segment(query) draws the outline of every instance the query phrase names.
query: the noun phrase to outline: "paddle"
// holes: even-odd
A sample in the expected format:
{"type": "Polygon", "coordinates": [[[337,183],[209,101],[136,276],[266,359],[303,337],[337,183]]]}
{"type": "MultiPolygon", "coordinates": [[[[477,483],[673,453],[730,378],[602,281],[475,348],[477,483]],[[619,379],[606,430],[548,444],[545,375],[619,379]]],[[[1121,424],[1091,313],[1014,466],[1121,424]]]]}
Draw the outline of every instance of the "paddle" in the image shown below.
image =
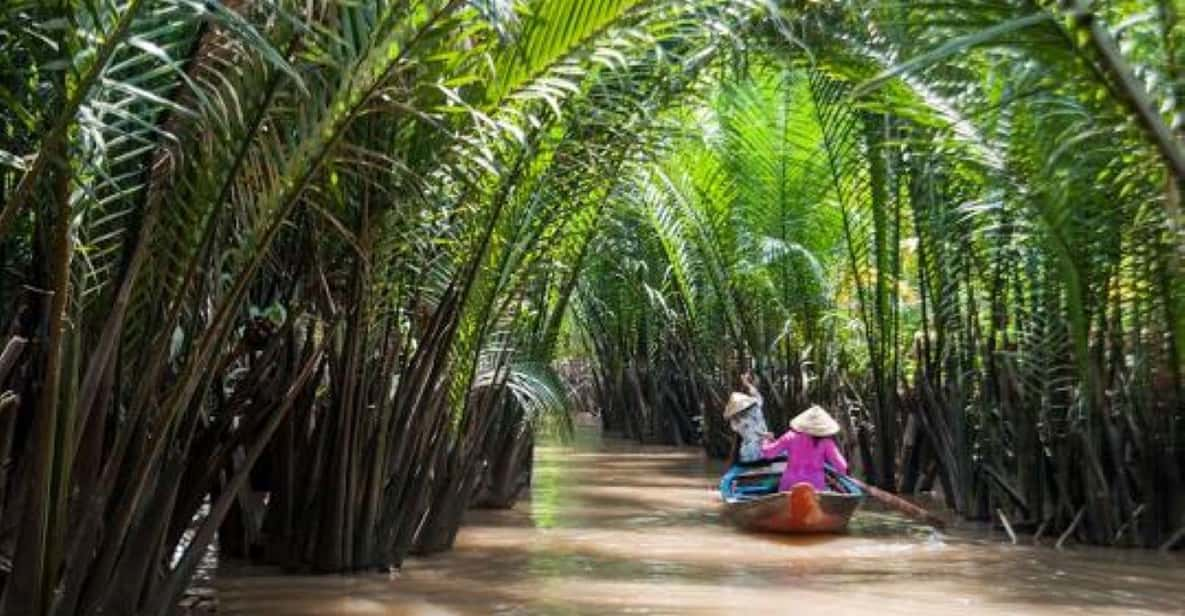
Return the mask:
{"type": "Polygon", "coordinates": [[[910,517],[940,529],[945,528],[945,521],[927,510],[901,498],[876,487],[868,485],[855,477],[845,476],[844,479],[848,480],[885,505],[910,517]]]}

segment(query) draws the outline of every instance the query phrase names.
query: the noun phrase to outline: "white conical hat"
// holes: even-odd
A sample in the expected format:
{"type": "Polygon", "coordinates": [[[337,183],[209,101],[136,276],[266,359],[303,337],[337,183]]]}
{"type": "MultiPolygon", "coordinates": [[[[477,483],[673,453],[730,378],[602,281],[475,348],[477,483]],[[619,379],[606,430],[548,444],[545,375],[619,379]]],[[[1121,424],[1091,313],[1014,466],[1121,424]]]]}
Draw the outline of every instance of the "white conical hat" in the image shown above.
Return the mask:
{"type": "Polygon", "coordinates": [[[757,399],[751,396],[737,392],[733,392],[728,401],[723,415],[726,420],[735,415],[748,409],[758,403],[757,399]]]}
{"type": "Polygon", "coordinates": [[[795,431],[818,437],[826,437],[836,435],[840,430],[840,425],[824,409],[817,405],[813,405],[805,411],[796,416],[790,423],[790,427],[795,431]]]}

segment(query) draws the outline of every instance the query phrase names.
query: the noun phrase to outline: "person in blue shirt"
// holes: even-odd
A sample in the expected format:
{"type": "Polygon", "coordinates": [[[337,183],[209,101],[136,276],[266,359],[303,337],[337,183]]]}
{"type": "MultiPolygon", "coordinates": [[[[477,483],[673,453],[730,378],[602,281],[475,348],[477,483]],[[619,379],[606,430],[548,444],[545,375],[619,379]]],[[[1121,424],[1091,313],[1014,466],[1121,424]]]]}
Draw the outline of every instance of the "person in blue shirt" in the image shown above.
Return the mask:
{"type": "Polygon", "coordinates": [[[745,373],[742,377],[742,382],[748,393],[732,392],[724,412],[724,417],[736,435],[733,450],[733,461],[741,463],[759,462],[763,459],[762,446],[764,440],[772,437],[762,411],[763,399],[755,384],[751,373],[745,373]]]}

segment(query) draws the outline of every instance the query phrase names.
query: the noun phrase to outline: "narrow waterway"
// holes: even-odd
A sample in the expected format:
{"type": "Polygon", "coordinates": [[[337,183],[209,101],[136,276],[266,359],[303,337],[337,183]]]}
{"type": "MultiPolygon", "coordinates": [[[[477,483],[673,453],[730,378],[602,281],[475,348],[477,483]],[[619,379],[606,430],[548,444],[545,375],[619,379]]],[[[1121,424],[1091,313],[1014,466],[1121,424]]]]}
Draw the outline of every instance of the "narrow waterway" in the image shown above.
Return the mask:
{"type": "Polygon", "coordinates": [[[215,583],[220,613],[249,615],[478,614],[860,614],[925,616],[931,614],[1185,614],[1185,558],[1135,551],[1074,548],[1059,552],[1047,547],[1013,546],[988,533],[961,530],[939,533],[885,513],[860,511],[847,536],[787,537],[744,534],[720,523],[715,482],[721,468],[692,449],[646,447],[584,435],[574,447],[540,447],[532,496],[512,511],[473,511],[453,552],[409,561],[398,575],[296,577],[246,571],[220,576],[215,583]]]}

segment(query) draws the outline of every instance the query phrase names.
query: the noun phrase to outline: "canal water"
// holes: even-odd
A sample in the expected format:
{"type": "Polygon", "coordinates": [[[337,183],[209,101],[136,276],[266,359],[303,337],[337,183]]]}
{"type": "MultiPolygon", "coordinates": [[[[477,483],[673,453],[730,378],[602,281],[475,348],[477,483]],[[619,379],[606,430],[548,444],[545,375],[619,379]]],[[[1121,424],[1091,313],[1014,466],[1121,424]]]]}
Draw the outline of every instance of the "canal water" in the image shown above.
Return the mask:
{"type": "Polygon", "coordinates": [[[1013,545],[990,531],[966,529],[938,532],[884,512],[863,509],[843,536],[786,537],[742,533],[721,523],[715,482],[721,471],[719,463],[705,460],[699,450],[642,446],[585,434],[574,445],[539,447],[532,494],[511,511],[472,511],[453,552],[409,560],[399,573],[350,576],[281,576],[255,570],[221,575],[214,581],[219,613],[241,615],[620,614],[860,614],[917,616],[963,614],[1185,614],[1185,558],[1141,551],[1013,545]]]}

